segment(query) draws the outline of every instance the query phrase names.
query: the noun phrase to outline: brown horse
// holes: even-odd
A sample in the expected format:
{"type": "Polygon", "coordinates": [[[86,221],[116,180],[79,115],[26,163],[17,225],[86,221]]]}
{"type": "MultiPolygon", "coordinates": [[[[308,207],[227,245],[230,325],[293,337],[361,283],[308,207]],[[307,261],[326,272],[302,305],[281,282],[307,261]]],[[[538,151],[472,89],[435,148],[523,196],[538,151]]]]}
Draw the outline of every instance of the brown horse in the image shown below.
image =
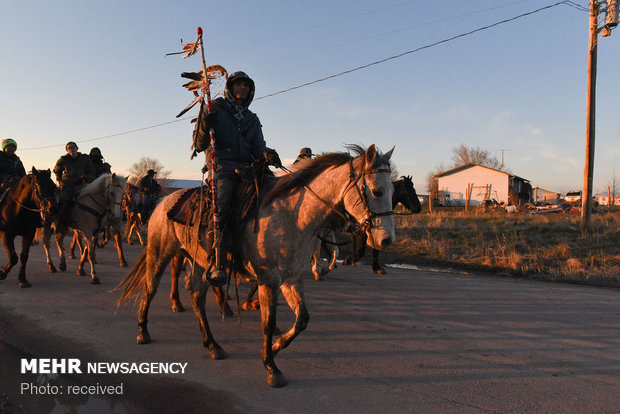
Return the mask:
{"type": "MultiPolygon", "coordinates": [[[[394,190],[390,179],[391,167],[389,161],[392,151],[385,154],[378,153],[373,145],[366,150],[359,147],[351,147],[357,154],[356,158],[347,153],[328,153],[308,162],[306,167],[288,176],[277,179],[277,183],[264,198],[258,213],[256,233],[251,223],[246,223],[237,234],[235,243],[239,249],[243,271],[257,280],[263,333],[262,361],[267,371],[267,383],[274,388],[286,385],[286,380],[274,361],[275,355],[290,344],[306,327],[310,316],[305,303],[301,273],[313,255],[313,241],[321,229],[337,214],[349,217],[367,233],[370,247],[383,249],[395,240],[391,201],[394,190]],[[280,290],[296,317],[293,326],[287,331],[274,339],[278,298],[280,290]]],[[[205,280],[209,279],[210,262],[206,247],[206,238],[199,238],[198,223],[189,228],[168,218],[167,213],[179,199],[181,192],[177,191],[164,199],[155,210],[149,222],[148,241],[144,252],[129,274],[117,287],[124,290],[116,306],[137,295],[142,295],[138,317],[138,344],[150,343],[151,338],[147,328],[148,310],[165,269],[175,255],[180,251],[194,258],[201,268],[206,269],[205,280]]],[[[191,285],[192,306],[199,323],[204,345],[213,360],[224,358],[226,354],[214,338],[208,324],[205,311],[205,297],[208,286],[199,272],[195,272],[191,285]]]]}
{"type": "Polygon", "coordinates": [[[49,221],[56,208],[56,196],[57,188],[51,179],[51,173],[49,169],[40,171],[33,167],[32,172],[24,177],[17,183],[10,187],[0,206],[0,236],[7,252],[9,262],[0,269],[0,280],[4,280],[13,266],[17,264],[18,258],[15,250],[14,241],[17,235],[22,236],[22,243],[20,256],[19,287],[24,288],[32,287],[26,278],[25,270],[29,255],[29,250],[34,238],[37,227],[41,227],[44,221],[49,221]]]}
{"type": "Polygon", "coordinates": [[[140,212],[141,212],[140,198],[141,196],[139,187],[132,184],[128,183],[122,200],[122,205],[125,212],[126,220],[126,228],[123,238],[126,238],[128,244],[132,246],[132,235],[135,230],[135,232],[141,245],[145,245],[140,232],[142,223],[140,212]]]}

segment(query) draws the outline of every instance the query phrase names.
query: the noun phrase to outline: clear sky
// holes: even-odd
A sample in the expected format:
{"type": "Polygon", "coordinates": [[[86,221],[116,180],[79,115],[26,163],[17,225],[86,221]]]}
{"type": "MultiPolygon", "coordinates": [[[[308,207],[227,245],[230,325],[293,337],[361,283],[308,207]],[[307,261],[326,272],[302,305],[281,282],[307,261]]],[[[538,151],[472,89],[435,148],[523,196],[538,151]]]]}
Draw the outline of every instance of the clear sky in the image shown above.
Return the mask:
{"type": "MultiPolygon", "coordinates": [[[[255,81],[257,98],[410,51],[556,3],[552,0],[355,0],[168,1],[0,0],[0,137],[18,140],[18,153],[26,167],[52,168],[69,140],[77,141],[82,153],[97,145],[115,171],[124,174],[142,155],[157,159],[179,179],[199,179],[202,157],[190,161],[191,125],[188,120],[170,122],[193,98],[182,86],[181,72],[201,69],[200,57],[163,56],[181,49],[180,40],[195,41],[197,25],[204,28],[207,64],[220,64],[230,71],[245,70],[255,81]]],[[[563,4],[489,29],[299,89],[255,101],[250,108],[259,115],[268,145],[277,150],[284,161],[292,162],[301,147],[310,146],[315,153],[343,150],[346,143],[374,144],[385,152],[395,145],[394,159],[401,174],[412,174],[419,193],[426,193],[425,176],[439,165],[450,166],[453,148],[461,144],[483,148],[500,157],[511,172],[530,180],[532,184],[561,192],[582,188],[585,150],[588,25],[587,0],[574,0],[580,7],[563,4]]],[[[620,177],[620,76],[620,28],[599,41],[594,192],[605,190],[614,172],[620,177]]]]}

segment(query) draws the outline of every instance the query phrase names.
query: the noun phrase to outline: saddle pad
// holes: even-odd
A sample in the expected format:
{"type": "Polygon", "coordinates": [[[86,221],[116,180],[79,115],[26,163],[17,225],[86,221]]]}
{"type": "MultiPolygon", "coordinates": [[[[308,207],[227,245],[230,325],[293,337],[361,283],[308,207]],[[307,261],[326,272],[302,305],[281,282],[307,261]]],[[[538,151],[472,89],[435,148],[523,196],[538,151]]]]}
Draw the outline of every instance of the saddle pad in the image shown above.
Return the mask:
{"type": "MultiPolygon", "coordinates": [[[[167,213],[168,218],[181,224],[188,224],[192,218],[197,209],[200,195],[200,187],[196,187],[187,190],[180,195],[176,202],[167,213]]],[[[203,190],[203,194],[207,197],[208,192],[203,190]]]]}

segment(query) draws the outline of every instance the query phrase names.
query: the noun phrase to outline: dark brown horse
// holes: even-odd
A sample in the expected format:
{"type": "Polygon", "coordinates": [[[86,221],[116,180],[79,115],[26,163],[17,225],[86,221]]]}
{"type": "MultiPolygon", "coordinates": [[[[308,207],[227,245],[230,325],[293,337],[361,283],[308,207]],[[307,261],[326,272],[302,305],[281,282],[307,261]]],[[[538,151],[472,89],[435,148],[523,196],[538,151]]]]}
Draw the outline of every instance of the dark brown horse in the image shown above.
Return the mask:
{"type": "Polygon", "coordinates": [[[26,279],[25,269],[29,255],[29,250],[34,238],[37,227],[41,227],[44,221],[49,220],[56,208],[56,196],[57,188],[51,179],[51,173],[49,169],[40,171],[33,167],[31,173],[23,177],[20,181],[9,188],[0,206],[0,237],[5,247],[9,261],[0,270],[0,280],[4,280],[13,266],[17,265],[18,259],[13,240],[18,236],[22,236],[22,244],[20,256],[19,287],[23,288],[32,287],[26,279]]]}

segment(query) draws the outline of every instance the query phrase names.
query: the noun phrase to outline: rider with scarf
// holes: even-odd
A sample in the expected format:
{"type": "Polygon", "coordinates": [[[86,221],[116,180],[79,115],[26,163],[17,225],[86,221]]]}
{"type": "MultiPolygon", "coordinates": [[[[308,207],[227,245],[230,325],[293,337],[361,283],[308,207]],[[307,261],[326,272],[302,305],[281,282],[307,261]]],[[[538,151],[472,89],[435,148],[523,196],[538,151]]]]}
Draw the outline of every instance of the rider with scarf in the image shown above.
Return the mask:
{"type": "MultiPolygon", "coordinates": [[[[196,152],[206,151],[206,164],[203,171],[211,171],[210,159],[207,153],[210,146],[209,129],[214,128],[215,144],[217,196],[216,204],[218,208],[220,228],[223,236],[232,209],[236,190],[241,181],[235,170],[240,170],[258,160],[265,160],[268,164],[281,168],[281,161],[276,151],[267,147],[263,136],[261,124],[257,115],[248,109],[254,97],[255,89],[254,81],[244,72],[239,71],[231,74],[227,79],[224,97],[219,97],[213,101],[204,116],[199,117],[194,139],[196,152]]],[[[221,269],[214,269],[211,279],[221,283],[226,277],[221,269]]],[[[213,257],[213,231],[208,231],[208,244],[210,256],[213,257]]]]}

